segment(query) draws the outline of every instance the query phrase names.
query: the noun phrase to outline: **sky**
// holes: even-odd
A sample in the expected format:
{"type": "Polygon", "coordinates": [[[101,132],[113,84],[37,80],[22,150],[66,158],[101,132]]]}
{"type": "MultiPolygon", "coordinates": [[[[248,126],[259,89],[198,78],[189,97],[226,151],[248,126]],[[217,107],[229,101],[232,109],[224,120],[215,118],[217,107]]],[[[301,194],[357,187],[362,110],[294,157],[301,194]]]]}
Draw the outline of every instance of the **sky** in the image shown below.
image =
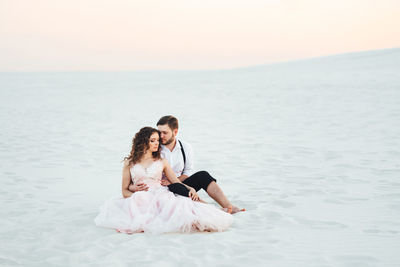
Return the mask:
{"type": "Polygon", "coordinates": [[[196,0],[17,0],[0,0],[0,71],[122,71],[155,70],[218,69],[227,69],[351,52],[400,47],[400,0],[394,0],[296,0],[196,0]]]}

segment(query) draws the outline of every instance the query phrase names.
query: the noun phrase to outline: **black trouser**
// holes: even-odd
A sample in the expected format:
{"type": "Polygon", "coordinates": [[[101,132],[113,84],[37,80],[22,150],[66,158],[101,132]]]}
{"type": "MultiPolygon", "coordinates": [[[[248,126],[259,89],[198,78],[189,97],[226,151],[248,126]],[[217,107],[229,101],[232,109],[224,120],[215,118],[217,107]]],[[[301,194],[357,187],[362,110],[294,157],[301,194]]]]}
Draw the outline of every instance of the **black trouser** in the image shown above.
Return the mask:
{"type": "MultiPolygon", "coordinates": [[[[208,187],[211,182],[216,182],[216,179],[211,176],[207,171],[199,171],[184,180],[183,183],[189,186],[194,188],[197,191],[201,190],[199,189],[204,189],[206,192],[208,187]]],[[[184,186],[179,183],[173,183],[175,184],[170,184],[168,187],[170,191],[176,194],[187,196],[189,195],[189,190],[184,186]]]]}

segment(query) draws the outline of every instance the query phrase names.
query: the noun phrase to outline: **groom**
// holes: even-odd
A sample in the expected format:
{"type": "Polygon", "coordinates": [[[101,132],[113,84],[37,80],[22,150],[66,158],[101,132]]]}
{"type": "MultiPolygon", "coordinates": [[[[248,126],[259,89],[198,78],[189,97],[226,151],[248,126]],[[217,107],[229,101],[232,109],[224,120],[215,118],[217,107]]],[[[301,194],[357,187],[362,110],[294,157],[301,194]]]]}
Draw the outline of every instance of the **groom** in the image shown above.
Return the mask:
{"type": "MultiPolygon", "coordinates": [[[[216,182],[216,179],[211,176],[207,171],[200,171],[193,174],[193,155],[191,146],[187,143],[176,138],[178,131],[178,120],[172,116],[163,116],[157,123],[158,129],[161,133],[161,142],[162,146],[161,157],[167,159],[173,171],[181,182],[193,188],[197,191],[201,189],[205,190],[210,197],[212,198],[227,211],[231,213],[235,213],[244,210],[242,210],[237,207],[232,205],[216,182]]],[[[162,180],[162,184],[167,186],[170,185],[169,180],[162,180]]],[[[170,187],[170,192],[179,193],[174,191],[174,188],[170,187]]],[[[136,191],[140,190],[139,187],[136,191]]]]}

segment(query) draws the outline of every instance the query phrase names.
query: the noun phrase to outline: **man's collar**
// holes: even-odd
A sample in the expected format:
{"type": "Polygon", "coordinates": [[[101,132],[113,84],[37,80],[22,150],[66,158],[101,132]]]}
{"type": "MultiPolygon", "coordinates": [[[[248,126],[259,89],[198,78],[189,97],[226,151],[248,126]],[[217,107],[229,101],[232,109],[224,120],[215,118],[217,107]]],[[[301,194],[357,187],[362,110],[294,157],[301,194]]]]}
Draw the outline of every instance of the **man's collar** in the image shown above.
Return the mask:
{"type": "Polygon", "coordinates": [[[176,149],[180,149],[181,148],[180,143],[176,137],[175,140],[175,145],[172,151],[174,151],[176,149]]]}
{"type": "Polygon", "coordinates": [[[169,150],[169,148],[165,145],[161,145],[162,149],[165,149],[171,152],[172,152],[176,149],[181,149],[181,147],[180,143],[176,137],[175,139],[175,145],[173,149],[171,150],[173,151],[169,150]]]}
{"type": "MultiPolygon", "coordinates": [[[[177,138],[175,139],[176,143],[175,147],[179,148],[180,150],[181,146],[179,140],[177,138]]],[[[175,148],[174,147],[174,149],[175,149],[175,148]]]]}

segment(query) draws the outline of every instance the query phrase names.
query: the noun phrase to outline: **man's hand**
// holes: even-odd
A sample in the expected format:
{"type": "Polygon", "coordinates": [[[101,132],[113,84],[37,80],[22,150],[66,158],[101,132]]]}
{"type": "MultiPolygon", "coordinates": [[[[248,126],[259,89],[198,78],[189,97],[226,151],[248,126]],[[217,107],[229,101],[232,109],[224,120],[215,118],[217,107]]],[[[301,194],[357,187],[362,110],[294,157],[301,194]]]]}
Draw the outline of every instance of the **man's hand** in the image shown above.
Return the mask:
{"type": "Polygon", "coordinates": [[[143,191],[148,191],[148,187],[145,183],[141,182],[140,182],[136,184],[130,184],[128,189],[130,189],[128,190],[132,192],[143,191]]]}
{"type": "Polygon", "coordinates": [[[190,198],[194,201],[198,201],[200,200],[198,195],[197,194],[197,193],[194,188],[190,188],[189,195],[190,198]]]}
{"type": "Polygon", "coordinates": [[[169,180],[165,179],[161,180],[161,185],[166,186],[167,186],[171,184],[169,180]]]}

